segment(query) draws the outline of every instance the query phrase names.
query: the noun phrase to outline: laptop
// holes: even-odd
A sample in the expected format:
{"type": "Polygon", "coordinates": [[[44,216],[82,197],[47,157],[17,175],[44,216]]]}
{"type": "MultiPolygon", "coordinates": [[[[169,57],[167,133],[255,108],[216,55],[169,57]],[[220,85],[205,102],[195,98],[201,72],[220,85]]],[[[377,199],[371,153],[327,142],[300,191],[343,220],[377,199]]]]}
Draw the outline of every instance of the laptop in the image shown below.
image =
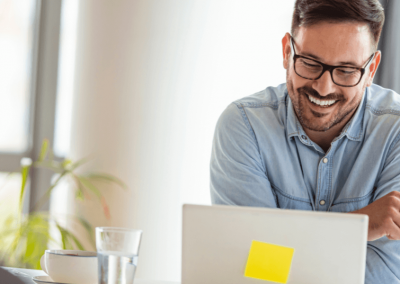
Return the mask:
{"type": "MultiPolygon", "coordinates": [[[[182,284],[265,284],[270,283],[323,284],[363,284],[365,275],[368,222],[368,216],[355,214],[321,212],[232,206],[218,205],[212,206],[190,205],[184,204],[183,208],[182,249],[182,284]],[[255,243],[267,246],[271,246],[293,253],[289,264],[286,258],[286,265],[290,265],[287,280],[280,282],[267,280],[247,275],[253,263],[253,258],[255,243]]],[[[264,257],[273,257],[264,252],[264,257]]],[[[261,265],[261,270],[269,268],[261,265]]]]}

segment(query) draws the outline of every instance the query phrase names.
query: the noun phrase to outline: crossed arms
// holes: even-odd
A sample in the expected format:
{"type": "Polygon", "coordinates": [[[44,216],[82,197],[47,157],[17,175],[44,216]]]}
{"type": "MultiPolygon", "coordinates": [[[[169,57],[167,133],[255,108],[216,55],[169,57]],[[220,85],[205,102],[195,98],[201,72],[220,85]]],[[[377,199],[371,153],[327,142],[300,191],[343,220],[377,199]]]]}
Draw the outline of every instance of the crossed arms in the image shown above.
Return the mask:
{"type": "MultiPolygon", "coordinates": [[[[277,208],[276,196],[273,190],[260,154],[257,139],[236,109],[235,114],[231,113],[227,116],[222,116],[217,126],[215,134],[211,162],[211,196],[213,204],[238,205],[277,208]]],[[[396,139],[390,149],[381,173],[376,182],[376,188],[373,195],[372,203],[352,213],[365,214],[369,216],[369,221],[366,273],[365,283],[400,283],[400,272],[398,268],[400,264],[400,243],[396,240],[400,240],[400,193],[394,189],[400,184],[400,143],[396,139]]]]}

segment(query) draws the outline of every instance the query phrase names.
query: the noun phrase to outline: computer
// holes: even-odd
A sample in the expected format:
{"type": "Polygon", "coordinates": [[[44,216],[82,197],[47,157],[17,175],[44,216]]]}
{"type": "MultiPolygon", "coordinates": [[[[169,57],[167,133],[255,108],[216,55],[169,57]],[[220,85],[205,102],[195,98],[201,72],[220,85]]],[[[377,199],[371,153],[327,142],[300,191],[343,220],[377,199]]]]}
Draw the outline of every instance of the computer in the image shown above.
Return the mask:
{"type": "Polygon", "coordinates": [[[355,214],[275,209],[218,205],[213,206],[191,205],[185,204],[183,208],[182,247],[182,284],[265,284],[269,283],[310,284],[360,284],[364,283],[366,258],[368,223],[368,216],[355,214]],[[290,266],[287,280],[281,282],[267,280],[269,276],[258,278],[251,275],[249,267],[256,271],[272,269],[267,265],[273,265],[275,261],[282,261],[278,252],[278,257],[268,253],[268,247],[278,248],[291,253],[284,261],[290,266]],[[254,267],[254,254],[258,250],[259,255],[273,262],[257,263],[254,267]],[[267,250],[262,252],[254,244],[262,244],[267,250]]]}

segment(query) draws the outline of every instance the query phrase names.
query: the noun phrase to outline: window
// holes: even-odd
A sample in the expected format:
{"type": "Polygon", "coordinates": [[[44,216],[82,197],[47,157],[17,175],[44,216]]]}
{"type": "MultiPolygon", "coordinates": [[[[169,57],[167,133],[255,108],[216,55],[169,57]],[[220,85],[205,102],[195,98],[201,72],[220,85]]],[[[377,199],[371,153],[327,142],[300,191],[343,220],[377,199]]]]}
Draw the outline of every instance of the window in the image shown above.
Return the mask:
{"type": "Polygon", "coordinates": [[[56,109],[55,130],[54,149],[56,156],[63,157],[67,156],[69,152],[72,114],[74,75],[75,57],[76,35],[78,8],[78,0],[62,1],[61,25],[60,36],[60,49],[59,56],[58,79],[57,96],[56,109]]]}
{"type": "Polygon", "coordinates": [[[29,126],[30,102],[32,95],[30,91],[30,87],[32,71],[33,55],[35,12],[36,4],[34,0],[20,1],[4,0],[0,2],[0,76],[1,80],[0,89],[0,152],[17,153],[27,152],[29,141],[29,126]]]}
{"type": "MultiPolygon", "coordinates": [[[[47,137],[52,143],[54,132],[55,97],[57,82],[57,74],[61,1],[31,0],[22,1],[0,0],[0,121],[0,185],[5,184],[3,189],[11,199],[14,194],[19,194],[20,184],[18,174],[6,175],[5,172],[18,172],[20,168],[20,162],[23,157],[28,157],[35,159],[39,152],[42,140],[47,137]]],[[[31,170],[30,181],[30,204],[34,204],[35,200],[50,184],[51,175],[41,170],[31,170]]],[[[27,203],[24,209],[28,210],[27,203]]]]}

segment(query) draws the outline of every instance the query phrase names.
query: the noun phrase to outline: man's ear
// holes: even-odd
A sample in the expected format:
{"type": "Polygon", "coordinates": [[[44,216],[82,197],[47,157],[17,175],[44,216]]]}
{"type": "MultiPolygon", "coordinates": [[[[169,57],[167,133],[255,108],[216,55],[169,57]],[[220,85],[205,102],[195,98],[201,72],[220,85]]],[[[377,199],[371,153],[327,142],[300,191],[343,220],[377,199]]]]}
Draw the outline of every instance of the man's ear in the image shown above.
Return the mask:
{"type": "Polygon", "coordinates": [[[372,85],[374,76],[375,76],[377,70],[381,60],[381,53],[378,49],[378,51],[376,51],[375,55],[368,69],[369,73],[368,74],[367,85],[368,87],[372,85]]]}
{"type": "Polygon", "coordinates": [[[286,33],[282,40],[282,44],[283,60],[283,67],[286,69],[288,69],[291,56],[290,38],[290,34],[288,33],[286,33]]]}

